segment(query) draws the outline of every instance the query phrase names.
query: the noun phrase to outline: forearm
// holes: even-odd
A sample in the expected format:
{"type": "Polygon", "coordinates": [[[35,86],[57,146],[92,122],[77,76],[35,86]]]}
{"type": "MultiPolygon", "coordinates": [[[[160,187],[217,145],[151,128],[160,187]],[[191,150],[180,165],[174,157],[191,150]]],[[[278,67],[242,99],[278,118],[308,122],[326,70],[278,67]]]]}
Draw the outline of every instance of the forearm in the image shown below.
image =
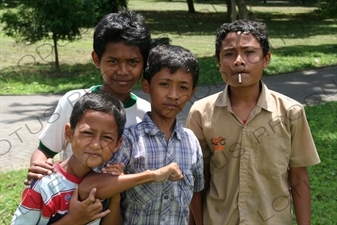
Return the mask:
{"type": "Polygon", "coordinates": [[[113,196],[110,200],[108,208],[110,211],[110,212],[107,216],[103,217],[100,223],[100,225],[110,225],[112,224],[117,225],[121,225],[123,221],[123,219],[120,210],[120,198],[121,200],[120,194],[116,194],[118,195],[113,196]]]}
{"type": "Polygon", "coordinates": [[[92,172],[86,176],[79,186],[79,194],[81,199],[86,199],[93,188],[97,188],[96,198],[103,199],[111,198],[113,196],[133,187],[142,184],[155,181],[154,175],[152,171],[146,171],[136,174],[130,174],[118,176],[113,175],[109,174],[97,173],[92,172]]]}
{"type": "Polygon", "coordinates": [[[36,148],[33,153],[30,160],[30,165],[31,165],[35,164],[32,162],[36,161],[40,161],[43,162],[47,160],[49,158],[54,158],[38,148],[36,148]]]}
{"type": "Polygon", "coordinates": [[[194,192],[191,203],[190,204],[190,213],[192,214],[194,223],[196,225],[202,225],[203,223],[203,208],[202,193],[200,192],[194,192]]]}
{"type": "Polygon", "coordinates": [[[311,224],[311,199],[310,192],[309,179],[307,171],[305,167],[300,167],[302,168],[291,168],[290,171],[290,181],[292,194],[294,205],[294,209],[298,225],[307,225],[311,224]]]}

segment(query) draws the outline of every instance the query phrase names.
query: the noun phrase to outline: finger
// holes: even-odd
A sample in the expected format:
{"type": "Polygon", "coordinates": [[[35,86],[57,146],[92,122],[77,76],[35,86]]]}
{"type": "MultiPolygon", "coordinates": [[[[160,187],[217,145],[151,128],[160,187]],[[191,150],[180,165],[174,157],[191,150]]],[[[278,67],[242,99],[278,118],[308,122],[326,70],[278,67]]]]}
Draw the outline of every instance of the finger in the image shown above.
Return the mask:
{"type": "Polygon", "coordinates": [[[27,179],[24,180],[24,184],[26,185],[30,185],[32,181],[32,180],[27,178],[27,179]]]}
{"type": "Polygon", "coordinates": [[[52,166],[53,166],[54,163],[52,158],[48,158],[46,162],[46,164],[48,164],[52,166]]]}
{"type": "Polygon", "coordinates": [[[27,175],[27,179],[30,180],[37,180],[41,179],[44,175],[39,173],[31,172],[30,171],[27,175]]]}
{"type": "Polygon", "coordinates": [[[104,211],[96,214],[93,219],[94,220],[104,217],[110,213],[110,210],[108,209],[104,211]]]}
{"type": "Polygon", "coordinates": [[[94,188],[90,191],[89,197],[88,195],[88,198],[83,201],[86,205],[90,205],[95,202],[95,198],[96,190],[98,189],[94,188]]]}

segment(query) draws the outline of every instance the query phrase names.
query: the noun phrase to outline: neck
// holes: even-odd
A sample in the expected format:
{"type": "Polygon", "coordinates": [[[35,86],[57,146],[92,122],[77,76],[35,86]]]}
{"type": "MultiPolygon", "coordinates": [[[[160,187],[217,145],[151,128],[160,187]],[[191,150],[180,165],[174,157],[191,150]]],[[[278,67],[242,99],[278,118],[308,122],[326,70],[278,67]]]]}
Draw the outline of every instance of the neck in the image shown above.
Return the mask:
{"type": "Polygon", "coordinates": [[[261,90],[260,85],[260,83],[256,83],[258,84],[254,84],[254,86],[236,88],[230,87],[229,92],[229,97],[231,101],[231,104],[252,104],[256,105],[257,102],[259,98],[261,90]]]}
{"type": "Polygon", "coordinates": [[[88,167],[84,165],[80,162],[72,155],[70,158],[64,161],[60,164],[63,169],[68,173],[77,177],[83,177],[92,170],[88,167]]]}
{"type": "Polygon", "coordinates": [[[104,85],[104,84],[100,87],[100,91],[107,93],[112,95],[118,99],[123,103],[126,103],[130,101],[131,99],[131,93],[123,94],[117,93],[108,85],[104,85]]]}
{"type": "Polygon", "coordinates": [[[174,129],[175,124],[176,120],[176,118],[160,118],[156,116],[155,115],[155,114],[150,113],[150,117],[154,123],[159,129],[160,130],[165,133],[166,137],[167,142],[168,141],[174,129]]]}

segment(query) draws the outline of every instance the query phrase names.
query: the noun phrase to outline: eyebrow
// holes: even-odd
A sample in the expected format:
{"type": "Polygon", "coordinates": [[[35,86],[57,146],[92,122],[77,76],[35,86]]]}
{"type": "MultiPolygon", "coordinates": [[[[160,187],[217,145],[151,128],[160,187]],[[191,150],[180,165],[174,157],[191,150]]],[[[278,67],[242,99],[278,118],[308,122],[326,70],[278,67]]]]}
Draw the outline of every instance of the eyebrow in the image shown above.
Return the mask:
{"type": "MultiPolygon", "coordinates": [[[[252,48],[255,49],[260,48],[262,47],[257,47],[249,45],[244,46],[240,47],[240,49],[247,49],[252,48]]],[[[222,49],[224,50],[222,51],[230,51],[236,49],[233,47],[227,47],[222,49]]]]}
{"type": "MultiPolygon", "coordinates": [[[[183,81],[179,81],[179,83],[186,84],[190,84],[190,82],[182,80],[183,81]]],[[[167,81],[172,81],[172,79],[168,78],[162,78],[162,80],[167,81]]]]}

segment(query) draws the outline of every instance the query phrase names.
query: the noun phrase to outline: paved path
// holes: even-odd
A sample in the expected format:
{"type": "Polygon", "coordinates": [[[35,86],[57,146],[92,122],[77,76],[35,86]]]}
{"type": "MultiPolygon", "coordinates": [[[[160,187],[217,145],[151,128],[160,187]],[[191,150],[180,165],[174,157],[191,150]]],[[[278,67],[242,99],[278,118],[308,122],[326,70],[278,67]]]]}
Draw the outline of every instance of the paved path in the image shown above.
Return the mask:
{"type": "MultiPolygon", "coordinates": [[[[0,157],[0,172],[5,170],[27,168],[29,164],[29,160],[32,153],[37,146],[38,142],[38,137],[52,113],[61,95],[35,95],[31,96],[0,96],[0,157]]],[[[324,101],[337,101],[337,66],[279,75],[268,77],[263,77],[262,79],[270,89],[280,92],[304,104],[308,104],[317,105],[324,101]]],[[[219,85],[199,86],[193,99],[189,102],[178,116],[178,120],[184,124],[186,119],[187,114],[192,104],[196,100],[217,92],[224,88],[224,83],[219,85]]],[[[134,93],[147,100],[148,96],[138,90],[134,93]]]]}

